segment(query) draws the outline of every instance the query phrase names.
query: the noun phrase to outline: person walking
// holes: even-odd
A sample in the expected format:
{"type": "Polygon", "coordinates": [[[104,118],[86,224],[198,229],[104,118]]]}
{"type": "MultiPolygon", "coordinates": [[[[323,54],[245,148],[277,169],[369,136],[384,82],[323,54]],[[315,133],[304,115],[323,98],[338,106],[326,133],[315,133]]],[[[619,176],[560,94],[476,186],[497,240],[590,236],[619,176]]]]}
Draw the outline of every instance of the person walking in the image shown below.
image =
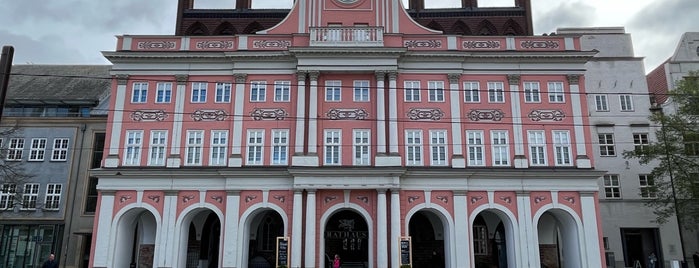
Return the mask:
{"type": "Polygon", "coordinates": [[[333,264],[333,268],[339,268],[341,267],[341,263],[340,258],[338,254],[335,254],[334,257],[333,264]]]}
{"type": "Polygon", "coordinates": [[[49,254],[47,262],[46,260],[42,266],[42,268],[59,268],[57,260],[56,262],[55,260],[55,255],[53,254],[49,254]]]}

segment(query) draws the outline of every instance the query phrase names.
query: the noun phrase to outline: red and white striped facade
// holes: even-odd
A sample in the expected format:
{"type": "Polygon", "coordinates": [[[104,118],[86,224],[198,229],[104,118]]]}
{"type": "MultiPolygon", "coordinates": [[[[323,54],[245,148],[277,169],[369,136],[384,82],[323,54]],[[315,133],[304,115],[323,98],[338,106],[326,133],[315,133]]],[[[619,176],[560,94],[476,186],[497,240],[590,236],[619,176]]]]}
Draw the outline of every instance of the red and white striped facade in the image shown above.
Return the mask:
{"type": "MultiPolygon", "coordinates": [[[[346,263],[378,268],[400,266],[399,239],[410,236],[416,245],[423,222],[415,220],[417,215],[428,220],[435,235],[427,239],[447,267],[479,267],[483,254],[495,254],[490,242],[502,249],[500,267],[539,267],[555,263],[560,267],[603,267],[597,179],[601,173],[593,169],[585,92],[585,64],[595,53],[581,50],[578,38],[550,36],[447,36],[424,28],[411,21],[398,0],[298,0],[282,24],[254,35],[216,36],[119,36],[116,52],[104,52],[113,65],[114,79],[108,125],[106,155],[102,169],[92,171],[99,179],[99,199],[91,267],[126,267],[132,263],[164,267],[192,267],[191,260],[198,258],[198,267],[250,267],[255,255],[269,256],[261,228],[268,213],[282,225],[276,236],[289,237],[289,267],[327,267],[326,257],[343,251],[346,263]],[[355,213],[352,224],[366,225],[366,231],[337,225],[335,215],[355,213]],[[334,239],[333,235],[353,235],[368,241],[334,239]],[[499,225],[504,234],[501,239],[494,239],[499,225]]],[[[415,268],[422,257],[413,252],[415,268]]]]}

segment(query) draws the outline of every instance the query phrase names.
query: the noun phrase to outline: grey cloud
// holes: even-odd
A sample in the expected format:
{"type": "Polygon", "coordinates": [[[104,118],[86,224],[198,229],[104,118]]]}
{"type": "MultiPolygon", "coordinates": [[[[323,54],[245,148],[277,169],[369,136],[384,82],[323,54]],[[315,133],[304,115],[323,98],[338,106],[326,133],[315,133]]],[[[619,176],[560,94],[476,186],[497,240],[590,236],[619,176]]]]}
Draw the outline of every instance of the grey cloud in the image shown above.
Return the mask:
{"type": "Polygon", "coordinates": [[[533,17],[534,29],[536,33],[547,33],[554,32],[557,28],[564,27],[577,27],[588,26],[593,23],[595,18],[590,15],[596,13],[595,7],[582,2],[560,1],[548,1],[549,3],[558,5],[556,7],[544,13],[540,13],[536,14],[536,10],[541,10],[541,8],[537,8],[537,5],[545,5],[546,1],[538,1],[533,3],[533,8],[535,13],[533,17]]]}
{"type": "Polygon", "coordinates": [[[24,64],[28,63],[41,64],[82,64],[95,61],[92,59],[87,59],[77,50],[68,46],[60,36],[50,36],[36,40],[25,36],[12,34],[6,31],[0,30],[0,40],[3,40],[3,45],[12,45],[15,49],[13,60],[13,64],[24,64]]]}

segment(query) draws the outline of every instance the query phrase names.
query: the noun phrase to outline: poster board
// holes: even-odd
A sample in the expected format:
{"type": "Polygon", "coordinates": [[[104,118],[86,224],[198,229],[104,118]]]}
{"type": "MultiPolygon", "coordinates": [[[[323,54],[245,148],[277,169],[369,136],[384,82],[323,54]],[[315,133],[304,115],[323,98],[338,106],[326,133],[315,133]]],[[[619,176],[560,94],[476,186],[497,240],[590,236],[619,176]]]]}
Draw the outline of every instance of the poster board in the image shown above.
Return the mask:
{"type": "Polygon", "coordinates": [[[276,242],[277,240],[276,247],[276,262],[275,267],[279,268],[280,267],[288,267],[289,265],[289,258],[288,260],[289,252],[289,238],[287,237],[277,237],[276,242]]]}
{"type": "Polygon", "coordinates": [[[412,248],[411,237],[409,236],[405,236],[400,238],[400,264],[401,266],[406,265],[412,265],[412,248]]]}

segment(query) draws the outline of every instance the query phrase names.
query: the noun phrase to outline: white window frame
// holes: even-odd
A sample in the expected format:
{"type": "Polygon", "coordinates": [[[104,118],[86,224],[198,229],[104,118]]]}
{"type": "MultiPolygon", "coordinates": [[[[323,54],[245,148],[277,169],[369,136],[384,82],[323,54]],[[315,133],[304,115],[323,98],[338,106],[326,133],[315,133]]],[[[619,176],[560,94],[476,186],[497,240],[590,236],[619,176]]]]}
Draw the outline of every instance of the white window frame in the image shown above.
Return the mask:
{"type": "Polygon", "coordinates": [[[274,102],[290,102],[291,81],[275,81],[274,84],[275,91],[274,92],[274,102]]]}
{"type": "Polygon", "coordinates": [[[405,130],[406,162],[406,166],[423,166],[423,143],[422,130],[405,130]]]}
{"type": "Polygon", "coordinates": [[[464,91],[464,102],[471,103],[479,103],[480,101],[480,83],[477,81],[467,81],[463,83],[464,91]]]}
{"type": "Polygon", "coordinates": [[[337,129],[325,129],[324,132],[324,165],[341,165],[342,161],[342,139],[341,130],[337,129]]]}
{"type": "Polygon", "coordinates": [[[600,152],[600,156],[605,157],[612,157],[616,156],[616,149],[615,145],[614,134],[612,133],[598,133],[598,143],[600,152]]]}
{"type": "Polygon", "coordinates": [[[445,98],[444,81],[428,81],[428,101],[431,102],[444,102],[445,98]]]}
{"type": "Polygon", "coordinates": [[[131,103],[145,103],[147,102],[148,82],[134,82],[132,85],[132,92],[131,103]]]}
{"type": "Polygon", "coordinates": [[[250,84],[250,102],[265,102],[266,100],[266,86],[267,82],[265,81],[251,81],[250,84]]]}
{"type": "Polygon", "coordinates": [[[493,130],[490,132],[491,138],[492,164],[494,166],[510,166],[509,147],[509,138],[507,130],[493,130]]]}
{"type": "Polygon", "coordinates": [[[362,166],[367,166],[371,164],[371,139],[370,130],[366,129],[354,129],[353,132],[353,165],[362,166]]]}
{"type": "Polygon", "coordinates": [[[124,157],[123,162],[123,166],[136,166],[140,165],[141,159],[141,151],[143,144],[143,130],[130,130],[125,133],[124,157]]]}
{"type": "Polygon", "coordinates": [[[16,184],[10,183],[6,183],[4,184],[0,184],[0,210],[4,210],[13,208],[15,203],[16,187],[17,189],[16,184]]]}
{"type": "Polygon", "coordinates": [[[430,166],[448,166],[447,135],[447,130],[430,130],[430,149],[431,159],[430,166]]]}
{"type": "Polygon", "coordinates": [[[325,101],[328,102],[341,102],[342,98],[342,81],[338,80],[327,80],[329,81],[325,81],[325,101]]]}
{"type": "Polygon", "coordinates": [[[203,162],[203,150],[204,130],[188,130],[187,132],[185,154],[185,166],[201,166],[203,162]]]}
{"type": "Polygon", "coordinates": [[[573,166],[572,157],[572,150],[570,132],[562,130],[556,130],[552,131],[554,151],[555,165],[558,166],[573,166]]]}
{"type": "Polygon", "coordinates": [[[619,97],[620,107],[620,111],[625,112],[630,112],[634,111],[634,106],[633,99],[632,95],[626,94],[620,94],[619,97]]]}
{"type": "Polygon", "coordinates": [[[547,88],[549,100],[550,103],[565,103],[565,94],[564,83],[562,82],[548,82],[547,84],[547,88]]]}
{"type": "Polygon", "coordinates": [[[45,155],[47,140],[46,138],[32,138],[31,142],[30,143],[30,153],[27,161],[42,161],[45,159],[45,155]]]}
{"type": "Polygon", "coordinates": [[[24,144],[24,138],[11,138],[8,144],[6,159],[8,161],[21,161],[23,156],[24,144]]]}
{"type": "Polygon", "coordinates": [[[40,185],[39,183],[25,183],[24,185],[22,197],[22,203],[21,210],[36,210],[39,191],[40,185]]]}
{"type": "Polygon", "coordinates": [[[54,138],[53,143],[52,154],[51,161],[67,161],[68,152],[69,146],[69,142],[70,142],[69,138],[54,138]]]}
{"type": "Polygon", "coordinates": [[[191,99],[191,103],[206,103],[207,95],[207,89],[208,83],[206,82],[192,82],[191,99]]]}
{"type": "Polygon", "coordinates": [[[621,194],[621,190],[620,179],[618,174],[607,174],[603,176],[603,184],[605,196],[606,199],[620,199],[622,198],[621,194]]]}
{"type": "Polygon", "coordinates": [[[633,133],[632,135],[633,139],[634,151],[638,152],[642,152],[646,147],[650,145],[649,134],[647,133],[633,133]]]}
{"type": "Polygon", "coordinates": [[[353,100],[355,102],[369,102],[370,100],[370,81],[366,80],[356,80],[354,81],[353,82],[354,89],[353,100]]]}
{"type": "Polygon", "coordinates": [[[272,140],[271,165],[288,165],[289,143],[289,129],[273,129],[272,132],[272,140]]]}
{"type": "Polygon", "coordinates": [[[639,179],[639,189],[641,198],[646,199],[653,199],[657,198],[657,190],[656,192],[654,188],[655,186],[655,182],[653,178],[652,178],[650,174],[640,174],[638,175],[639,179]]]}
{"type": "Polygon", "coordinates": [[[172,83],[170,82],[160,82],[156,84],[156,103],[169,103],[171,102],[172,92],[172,83]]]}
{"type": "Polygon", "coordinates": [[[44,202],[44,209],[47,210],[55,210],[53,211],[59,210],[62,192],[63,184],[49,183],[47,185],[44,202]]]}
{"type": "Polygon", "coordinates": [[[247,132],[247,136],[246,165],[255,166],[263,165],[264,159],[264,141],[265,131],[258,129],[249,129],[247,132]]]}
{"type": "Polygon", "coordinates": [[[504,89],[504,83],[502,82],[487,82],[488,92],[488,99],[489,103],[503,103],[505,102],[504,89]]]}
{"type": "Polygon", "coordinates": [[[210,166],[226,166],[227,164],[228,154],[227,150],[228,146],[228,130],[211,130],[210,144],[209,163],[210,166]]]}
{"type": "Polygon", "coordinates": [[[485,166],[485,154],[484,135],[484,131],[480,130],[466,130],[467,154],[468,166],[485,166]]]}
{"type": "Polygon", "coordinates": [[[232,87],[232,83],[224,82],[218,82],[217,84],[216,82],[215,99],[215,103],[230,103],[231,101],[232,87]]]}
{"type": "Polygon", "coordinates": [[[404,81],[404,101],[407,102],[420,102],[421,98],[420,81],[404,81]]]}
{"type": "Polygon", "coordinates": [[[149,143],[148,161],[147,166],[165,166],[167,140],[168,130],[151,130],[150,134],[149,143]]]}
{"type": "Polygon", "coordinates": [[[597,112],[608,112],[609,110],[608,100],[607,95],[594,95],[595,101],[595,107],[597,112]]]}
{"type": "Polygon", "coordinates": [[[531,81],[527,82],[524,82],[523,85],[524,89],[525,103],[540,103],[541,101],[541,96],[540,83],[538,82],[531,81]]]}
{"type": "Polygon", "coordinates": [[[545,131],[541,130],[541,131],[538,130],[534,131],[530,130],[528,133],[528,137],[530,165],[535,166],[547,166],[547,155],[546,142],[545,131]]]}

